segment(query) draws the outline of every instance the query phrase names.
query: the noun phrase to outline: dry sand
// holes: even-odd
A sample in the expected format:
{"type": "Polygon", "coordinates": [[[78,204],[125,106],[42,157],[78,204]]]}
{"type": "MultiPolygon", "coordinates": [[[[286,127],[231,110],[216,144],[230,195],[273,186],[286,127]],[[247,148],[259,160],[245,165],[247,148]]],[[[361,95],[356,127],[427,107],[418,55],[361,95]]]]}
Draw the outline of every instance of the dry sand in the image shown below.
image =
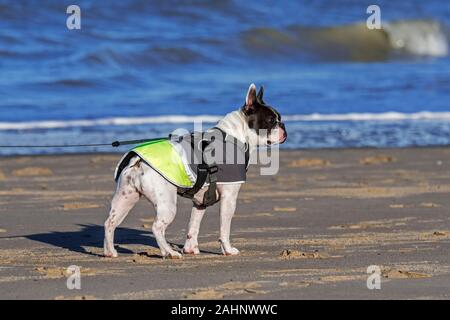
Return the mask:
{"type": "MultiPolygon", "coordinates": [[[[202,225],[199,242],[202,255],[185,257],[181,260],[160,259],[151,230],[155,211],[143,199],[116,232],[119,258],[111,259],[102,257],[103,225],[114,189],[113,170],[121,154],[23,157],[0,158],[0,299],[30,298],[35,299],[261,299],[349,299],[450,298],[450,148],[423,148],[417,149],[282,151],[280,173],[276,176],[259,176],[259,167],[251,167],[247,183],[242,189],[232,229],[233,244],[242,251],[239,256],[226,257],[219,254],[218,233],[219,219],[217,206],[209,209],[202,225]],[[81,290],[68,290],[66,286],[67,268],[71,265],[81,266],[81,290]],[[375,264],[381,269],[381,290],[367,290],[367,268],[375,264]]],[[[177,218],[167,231],[167,239],[177,248],[183,245],[190,212],[190,200],[180,198],[177,218]]]]}

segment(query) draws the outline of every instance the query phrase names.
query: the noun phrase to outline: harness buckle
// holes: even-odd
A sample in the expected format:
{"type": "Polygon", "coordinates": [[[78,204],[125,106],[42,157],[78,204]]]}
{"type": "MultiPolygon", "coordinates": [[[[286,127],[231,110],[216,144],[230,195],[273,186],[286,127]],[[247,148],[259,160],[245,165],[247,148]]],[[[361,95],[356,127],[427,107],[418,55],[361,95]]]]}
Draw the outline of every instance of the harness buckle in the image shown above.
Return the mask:
{"type": "Polygon", "coordinates": [[[218,172],[218,166],[216,165],[212,165],[214,166],[208,166],[208,168],[207,169],[209,174],[214,174],[218,172]]]}

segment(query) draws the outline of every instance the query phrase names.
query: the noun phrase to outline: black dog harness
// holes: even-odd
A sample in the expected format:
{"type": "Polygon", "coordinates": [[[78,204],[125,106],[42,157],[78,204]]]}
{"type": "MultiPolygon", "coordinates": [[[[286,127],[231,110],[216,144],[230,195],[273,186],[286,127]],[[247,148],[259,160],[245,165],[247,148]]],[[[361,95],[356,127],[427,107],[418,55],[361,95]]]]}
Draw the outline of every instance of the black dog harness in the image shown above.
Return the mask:
{"type": "Polygon", "coordinates": [[[157,139],[135,147],[123,156],[118,165],[115,172],[115,180],[117,181],[121,173],[133,157],[137,156],[151,167],[163,177],[177,187],[177,193],[182,196],[193,200],[195,206],[199,208],[205,208],[214,204],[221,199],[217,191],[217,184],[245,183],[249,160],[249,152],[248,143],[244,143],[220,129],[215,127],[204,132],[195,132],[181,136],[171,135],[167,138],[157,139]],[[205,186],[209,187],[204,194],[202,204],[193,197],[205,186]]]}
{"type": "Polygon", "coordinates": [[[228,134],[219,128],[215,127],[205,132],[196,132],[180,137],[176,137],[186,151],[190,152],[190,166],[193,172],[196,172],[197,178],[192,188],[178,188],[178,194],[187,198],[193,199],[195,194],[206,184],[210,185],[204,195],[202,204],[193,203],[198,209],[203,209],[214,204],[221,199],[217,191],[217,184],[236,183],[244,183],[246,180],[246,174],[248,167],[250,155],[248,143],[243,143],[236,138],[228,134]],[[223,156],[217,158],[219,150],[223,156]],[[214,156],[216,161],[209,161],[214,156]]]}

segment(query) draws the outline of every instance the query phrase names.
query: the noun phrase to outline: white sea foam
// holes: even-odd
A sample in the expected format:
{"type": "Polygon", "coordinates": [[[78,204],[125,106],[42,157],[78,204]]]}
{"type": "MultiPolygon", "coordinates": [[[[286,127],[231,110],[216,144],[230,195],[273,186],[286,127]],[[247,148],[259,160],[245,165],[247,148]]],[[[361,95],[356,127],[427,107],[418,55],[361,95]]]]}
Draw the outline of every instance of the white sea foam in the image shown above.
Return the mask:
{"type": "Polygon", "coordinates": [[[450,121],[450,112],[438,112],[420,111],[422,112],[412,113],[389,112],[379,113],[357,113],[335,114],[323,114],[315,113],[308,115],[291,115],[283,117],[284,121],[396,121],[419,120],[429,120],[450,121]]]}
{"type": "MultiPolygon", "coordinates": [[[[215,123],[221,119],[221,116],[211,115],[200,115],[196,116],[178,115],[161,115],[163,116],[141,117],[121,117],[94,119],[66,120],[48,120],[20,122],[0,122],[0,130],[21,130],[44,129],[56,129],[76,127],[117,126],[141,125],[152,124],[185,124],[197,122],[210,123],[215,123]]],[[[309,114],[289,115],[283,116],[283,121],[290,122],[333,121],[405,121],[412,120],[416,121],[425,120],[450,121],[450,112],[437,112],[421,111],[423,112],[411,113],[390,112],[380,113],[356,113],[334,114],[323,114],[317,113],[309,114]]]]}
{"type": "Polygon", "coordinates": [[[120,117],[110,118],[92,119],[70,120],[48,120],[38,121],[16,122],[0,122],[0,130],[19,130],[42,129],[55,129],[75,127],[115,126],[139,125],[150,124],[174,124],[191,123],[199,121],[209,123],[217,122],[220,118],[219,116],[205,115],[194,116],[176,115],[167,115],[163,116],[143,117],[120,117]]]}
{"type": "Polygon", "coordinates": [[[448,47],[447,38],[442,25],[435,21],[418,20],[416,21],[400,21],[392,23],[386,23],[383,27],[388,33],[391,45],[395,50],[404,50],[410,54],[426,56],[436,56],[438,57],[447,56],[448,52],[448,47]]]}

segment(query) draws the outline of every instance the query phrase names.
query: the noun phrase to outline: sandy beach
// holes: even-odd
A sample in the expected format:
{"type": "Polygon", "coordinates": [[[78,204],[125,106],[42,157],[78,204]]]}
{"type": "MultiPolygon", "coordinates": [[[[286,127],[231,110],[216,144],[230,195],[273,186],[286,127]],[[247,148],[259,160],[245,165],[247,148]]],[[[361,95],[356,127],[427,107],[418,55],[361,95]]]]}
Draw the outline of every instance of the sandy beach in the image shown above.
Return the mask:
{"type": "MultiPolygon", "coordinates": [[[[308,299],[409,299],[450,299],[450,196],[450,148],[410,148],[406,149],[358,149],[281,151],[281,168],[277,176],[259,176],[258,167],[252,167],[239,197],[238,207],[232,226],[232,242],[241,252],[240,256],[227,257],[220,255],[218,240],[219,219],[217,206],[209,209],[201,228],[199,240],[201,255],[187,256],[180,260],[162,259],[151,232],[154,210],[142,199],[115,233],[119,257],[115,259],[102,257],[103,225],[114,189],[113,170],[121,154],[98,154],[46,156],[2,157],[0,161],[0,299],[308,299]],[[66,268],[71,265],[81,266],[81,290],[68,290],[66,286],[66,268]],[[369,290],[366,285],[369,265],[379,265],[381,272],[381,290],[369,290]]],[[[180,248],[184,243],[191,205],[190,200],[179,198],[178,213],[166,236],[173,246],[180,248]]]]}

